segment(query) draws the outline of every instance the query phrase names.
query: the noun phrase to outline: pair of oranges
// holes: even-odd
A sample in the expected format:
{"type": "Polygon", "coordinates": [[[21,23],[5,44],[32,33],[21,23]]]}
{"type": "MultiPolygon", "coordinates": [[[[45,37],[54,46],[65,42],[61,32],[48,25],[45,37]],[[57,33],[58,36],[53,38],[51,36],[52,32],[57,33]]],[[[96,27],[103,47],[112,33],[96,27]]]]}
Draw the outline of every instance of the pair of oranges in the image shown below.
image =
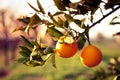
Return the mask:
{"type": "MultiPolygon", "coordinates": [[[[77,41],[75,41],[71,38],[73,37],[61,37],[58,41],[55,48],[55,51],[60,57],[67,58],[74,56],[75,54],[78,50],[78,45],[77,41]]],[[[80,55],[80,59],[83,64],[88,67],[93,67],[97,65],[101,62],[102,58],[102,54],[100,50],[96,47],[92,45],[87,45],[89,46],[84,47],[81,52],[80,55]]]]}

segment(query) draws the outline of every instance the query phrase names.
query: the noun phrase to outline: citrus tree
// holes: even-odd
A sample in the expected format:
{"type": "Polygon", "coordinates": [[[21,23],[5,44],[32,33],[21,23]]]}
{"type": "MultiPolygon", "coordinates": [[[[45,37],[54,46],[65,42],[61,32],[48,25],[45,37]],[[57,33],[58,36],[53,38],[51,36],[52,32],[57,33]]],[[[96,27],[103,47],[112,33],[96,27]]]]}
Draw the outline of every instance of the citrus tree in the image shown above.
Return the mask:
{"type": "Polygon", "coordinates": [[[38,9],[32,5],[28,3],[29,6],[35,11],[32,16],[26,16],[22,18],[17,19],[27,25],[19,28],[15,29],[15,31],[19,30],[24,31],[29,35],[30,31],[28,30],[32,29],[34,29],[33,30],[41,25],[47,26],[46,32],[45,34],[49,33],[52,37],[55,42],[56,42],[54,46],[47,45],[41,42],[41,37],[38,31],[37,37],[35,40],[31,40],[27,38],[23,35],[21,35],[22,40],[25,42],[26,46],[25,45],[21,46],[20,47],[21,50],[19,52],[21,56],[22,57],[18,59],[18,62],[20,62],[28,66],[32,66],[33,67],[37,66],[41,66],[45,65],[46,61],[50,58],[52,59],[52,63],[53,67],[56,67],[55,60],[55,55],[57,55],[63,58],[69,58],[74,56],[77,52],[77,51],[82,50],[79,57],[84,65],[88,67],[92,67],[96,66],[101,62],[102,58],[102,54],[100,50],[94,45],[91,43],[89,35],[89,30],[97,24],[120,8],[120,0],[95,0],[81,0],[78,2],[73,2],[69,0],[53,0],[54,4],[54,5],[58,10],[53,13],[44,11],[44,8],[39,0],[36,1],[38,9]],[[95,15],[98,10],[102,16],[98,21],[95,21],[95,15]],[[77,25],[75,27],[71,27],[71,24],[77,25]],[[106,15],[105,13],[104,15],[104,11],[107,11],[106,15]],[[84,47],[85,45],[86,43],[86,47],[84,47]],[[77,26],[77,30],[76,28],[77,26]]]}

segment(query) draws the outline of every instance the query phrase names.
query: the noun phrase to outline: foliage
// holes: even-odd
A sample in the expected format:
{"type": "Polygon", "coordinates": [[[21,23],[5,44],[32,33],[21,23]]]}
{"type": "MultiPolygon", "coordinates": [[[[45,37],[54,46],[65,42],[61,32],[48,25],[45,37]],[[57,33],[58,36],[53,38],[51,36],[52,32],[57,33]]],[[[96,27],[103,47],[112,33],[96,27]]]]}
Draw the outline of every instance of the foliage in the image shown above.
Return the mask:
{"type": "MultiPolygon", "coordinates": [[[[39,0],[37,0],[37,7],[39,8],[36,8],[32,5],[28,3],[28,4],[35,12],[32,16],[28,17],[29,16],[17,19],[22,22],[27,24],[27,26],[23,26],[19,29],[16,30],[21,30],[27,32],[29,35],[29,29],[34,29],[40,25],[44,25],[43,24],[47,26],[47,29],[46,34],[48,33],[52,35],[53,39],[56,41],[62,36],[71,36],[77,41],[79,49],[80,50],[82,49],[86,42],[87,40],[88,44],[91,44],[89,34],[89,30],[93,27],[98,23],[99,23],[105,18],[120,8],[120,1],[118,0],[115,1],[111,3],[112,0],[108,0],[108,2],[103,1],[99,0],[83,0],[74,3],[68,0],[53,0],[55,4],[55,5],[58,9],[58,11],[52,14],[51,12],[45,12],[45,11],[41,4],[39,0]],[[97,10],[101,9],[101,14],[104,16],[102,18],[95,22],[94,21],[94,15],[97,10]],[[71,23],[75,23],[79,28],[84,30],[82,32],[78,30],[73,29],[70,25],[71,23]],[[108,14],[103,14],[103,12],[102,8],[101,8],[101,4],[103,4],[105,10],[111,9],[113,10],[107,13],[108,14]],[[74,18],[78,15],[88,16],[81,19],[74,18]],[[93,25],[91,25],[86,21],[88,21],[93,25]]],[[[18,59],[18,61],[23,63],[28,66],[43,66],[45,63],[49,58],[51,55],[53,67],[56,67],[55,62],[55,50],[54,52],[55,47],[49,46],[41,46],[44,44],[39,40],[41,40],[38,33],[38,37],[37,40],[30,40],[26,38],[23,36],[21,36],[24,42],[25,42],[27,46],[20,46],[21,50],[20,53],[22,57],[23,58],[18,59]]]]}

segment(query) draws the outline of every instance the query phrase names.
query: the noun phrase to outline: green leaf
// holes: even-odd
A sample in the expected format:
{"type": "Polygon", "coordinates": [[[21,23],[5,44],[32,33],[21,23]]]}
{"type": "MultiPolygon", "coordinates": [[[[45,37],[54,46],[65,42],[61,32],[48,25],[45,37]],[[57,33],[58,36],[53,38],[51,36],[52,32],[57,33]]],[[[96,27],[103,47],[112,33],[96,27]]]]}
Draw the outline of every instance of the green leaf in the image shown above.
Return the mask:
{"type": "Polygon", "coordinates": [[[34,14],[30,19],[30,21],[28,25],[31,27],[32,26],[37,24],[41,22],[41,21],[40,17],[36,14],[34,14]]]}
{"type": "Polygon", "coordinates": [[[78,43],[77,41],[78,45],[79,50],[82,49],[85,44],[86,40],[84,35],[80,35],[78,39],[78,43]]]}
{"type": "Polygon", "coordinates": [[[28,39],[21,35],[21,36],[23,40],[27,45],[28,46],[32,48],[34,48],[34,46],[28,39]]]}
{"type": "Polygon", "coordinates": [[[83,21],[82,20],[74,19],[73,18],[73,22],[79,26],[81,28],[85,28],[85,25],[83,21]]]}
{"type": "Polygon", "coordinates": [[[57,27],[61,27],[61,26],[55,19],[53,15],[49,12],[48,14],[51,19],[53,22],[53,24],[57,27]]]}
{"type": "Polygon", "coordinates": [[[65,18],[69,21],[72,21],[73,19],[73,17],[71,15],[67,14],[65,14],[65,18]]]}
{"type": "Polygon", "coordinates": [[[109,24],[112,25],[120,24],[120,20],[119,22],[120,16],[117,16],[115,17],[111,20],[109,24]],[[118,20],[117,21],[117,19],[118,19],[118,20]]]}
{"type": "Polygon", "coordinates": [[[54,0],[54,2],[57,8],[62,11],[65,11],[66,9],[62,2],[60,1],[62,0],[54,0]]]}
{"type": "Polygon", "coordinates": [[[113,34],[113,36],[120,36],[120,32],[116,32],[118,33],[113,34]]]}
{"type": "Polygon", "coordinates": [[[39,10],[34,7],[30,4],[28,2],[28,4],[34,11],[39,12],[41,12],[39,10]]]}
{"type": "Polygon", "coordinates": [[[32,44],[38,48],[41,48],[40,44],[37,42],[37,40],[33,41],[32,40],[32,44]]]}
{"type": "Polygon", "coordinates": [[[55,38],[59,38],[64,35],[59,31],[53,27],[48,27],[47,29],[49,33],[55,37],[55,38]]]}
{"type": "Polygon", "coordinates": [[[62,14],[66,14],[63,12],[55,12],[57,13],[53,14],[53,16],[61,15],[62,14]]]}
{"type": "Polygon", "coordinates": [[[26,57],[30,57],[31,52],[27,47],[21,46],[20,47],[22,51],[18,52],[23,56],[26,57]]]}
{"type": "Polygon", "coordinates": [[[45,14],[45,12],[40,2],[38,1],[40,0],[37,0],[37,4],[39,9],[41,13],[45,14]]]}

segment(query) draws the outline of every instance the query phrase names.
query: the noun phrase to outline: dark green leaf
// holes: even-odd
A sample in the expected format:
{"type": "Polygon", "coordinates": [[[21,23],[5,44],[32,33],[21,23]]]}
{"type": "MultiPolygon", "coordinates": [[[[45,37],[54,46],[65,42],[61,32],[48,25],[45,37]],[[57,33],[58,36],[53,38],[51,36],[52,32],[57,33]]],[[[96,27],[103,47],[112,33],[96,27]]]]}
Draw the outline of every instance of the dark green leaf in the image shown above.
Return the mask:
{"type": "Polygon", "coordinates": [[[54,2],[57,8],[62,11],[65,11],[66,9],[62,2],[60,1],[62,0],[54,0],[54,2]]]}
{"type": "Polygon", "coordinates": [[[119,22],[120,16],[117,16],[115,17],[111,20],[109,24],[112,25],[120,24],[120,20],[119,22]],[[117,19],[118,19],[118,20],[117,21],[117,19]]]}
{"type": "Polygon", "coordinates": [[[86,41],[85,36],[84,35],[80,35],[78,39],[78,43],[77,41],[78,45],[79,50],[82,49],[86,41]]]}
{"type": "Polygon", "coordinates": [[[32,5],[28,3],[28,4],[34,11],[41,12],[39,10],[32,6],[32,5]]]}
{"type": "Polygon", "coordinates": [[[66,20],[63,24],[64,27],[68,28],[69,24],[70,23],[66,20]]]}
{"type": "Polygon", "coordinates": [[[43,61],[43,60],[40,55],[33,55],[32,58],[32,60],[39,61],[43,61]]]}
{"type": "Polygon", "coordinates": [[[59,38],[64,35],[59,31],[53,27],[48,27],[48,32],[56,38],[59,38]]]}
{"type": "Polygon", "coordinates": [[[44,50],[44,54],[49,54],[54,52],[53,48],[49,46],[44,50]]]}
{"type": "Polygon", "coordinates": [[[28,39],[21,35],[21,36],[23,40],[27,45],[28,46],[32,48],[34,48],[34,46],[28,39]]]}
{"type": "Polygon", "coordinates": [[[30,21],[30,17],[25,16],[25,17],[20,18],[16,19],[24,23],[28,24],[30,21]]]}
{"type": "Polygon", "coordinates": [[[120,36],[120,32],[118,32],[113,35],[114,36],[120,36]]]}
{"type": "Polygon", "coordinates": [[[21,51],[19,52],[22,56],[26,57],[30,57],[31,52],[27,47],[21,46],[20,45],[21,51]]]}
{"type": "Polygon", "coordinates": [[[40,0],[37,0],[37,4],[39,9],[40,9],[40,13],[41,11],[44,15],[45,13],[45,12],[40,2],[38,1],[40,0]]]}
{"type": "Polygon", "coordinates": [[[19,51],[19,54],[24,57],[30,57],[30,53],[23,51],[19,51]]]}
{"type": "Polygon", "coordinates": [[[63,12],[55,12],[57,13],[53,14],[53,16],[61,15],[62,14],[66,14],[63,12]]]}

